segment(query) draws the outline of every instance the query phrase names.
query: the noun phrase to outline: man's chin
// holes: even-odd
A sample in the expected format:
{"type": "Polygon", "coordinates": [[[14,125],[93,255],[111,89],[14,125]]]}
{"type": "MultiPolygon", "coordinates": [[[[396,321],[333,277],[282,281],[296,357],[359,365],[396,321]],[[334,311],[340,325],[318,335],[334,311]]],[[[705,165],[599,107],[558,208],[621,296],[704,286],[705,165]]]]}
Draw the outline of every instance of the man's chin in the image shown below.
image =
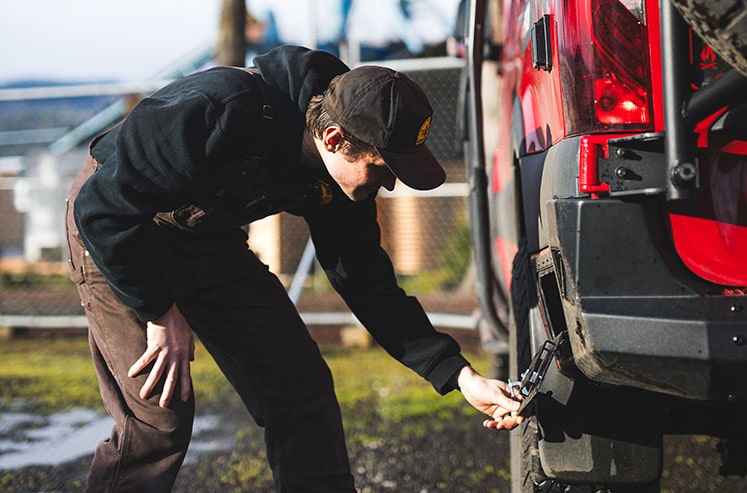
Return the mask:
{"type": "Polygon", "coordinates": [[[373,190],[369,189],[360,189],[350,193],[345,193],[352,201],[356,202],[360,202],[365,200],[375,195],[378,191],[378,189],[373,190]]]}

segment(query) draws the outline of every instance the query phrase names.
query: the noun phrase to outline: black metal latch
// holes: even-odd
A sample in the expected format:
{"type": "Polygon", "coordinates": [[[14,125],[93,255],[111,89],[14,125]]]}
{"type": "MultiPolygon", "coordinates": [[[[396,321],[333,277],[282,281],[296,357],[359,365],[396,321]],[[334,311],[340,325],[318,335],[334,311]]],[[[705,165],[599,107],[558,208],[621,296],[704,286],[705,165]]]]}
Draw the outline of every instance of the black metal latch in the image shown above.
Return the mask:
{"type": "Polygon", "coordinates": [[[551,15],[545,14],[531,27],[532,51],[532,55],[533,67],[538,70],[552,71],[552,65],[551,24],[551,15]]]}
{"type": "Polygon", "coordinates": [[[647,133],[624,138],[612,139],[608,140],[609,157],[599,159],[599,180],[610,185],[610,196],[637,194],[658,194],[666,191],[667,167],[663,134],[647,133]]]}
{"type": "Polygon", "coordinates": [[[533,358],[528,367],[521,375],[521,380],[514,382],[508,379],[508,385],[513,396],[520,396],[522,399],[522,403],[518,411],[519,415],[525,416],[527,411],[538,394],[551,363],[560,345],[564,333],[560,333],[552,340],[545,341],[541,348],[533,358]]]}

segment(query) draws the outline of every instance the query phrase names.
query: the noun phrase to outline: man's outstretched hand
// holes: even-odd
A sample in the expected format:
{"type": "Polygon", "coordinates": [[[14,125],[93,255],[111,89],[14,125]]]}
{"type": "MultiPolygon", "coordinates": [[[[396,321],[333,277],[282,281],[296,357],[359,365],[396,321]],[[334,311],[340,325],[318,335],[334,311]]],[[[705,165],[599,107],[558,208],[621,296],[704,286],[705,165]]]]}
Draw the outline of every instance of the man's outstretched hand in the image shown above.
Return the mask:
{"type": "Polygon", "coordinates": [[[494,429],[512,429],[523,421],[523,417],[516,414],[520,406],[520,400],[512,396],[507,384],[498,380],[488,379],[482,376],[469,366],[464,366],[457,375],[457,381],[460,391],[468,402],[478,410],[493,418],[483,421],[483,427],[494,429]]]}
{"type": "Polygon", "coordinates": [[[178,382],[182,401],[188,401],[191,391],[191,384],[190,363],[194,358],[194,339],[190,326],[175,304],[168,311],[158,319],[147,323],[147,349],[130,368],[128,372],[128,377],[134,377],[140,374],[152,361],[153,365],[140,392],[140,397],[144,399],[148,397],[161,379],[165,376],[162,393],[159,402],[160,407],[167,408],[178,382]]]}

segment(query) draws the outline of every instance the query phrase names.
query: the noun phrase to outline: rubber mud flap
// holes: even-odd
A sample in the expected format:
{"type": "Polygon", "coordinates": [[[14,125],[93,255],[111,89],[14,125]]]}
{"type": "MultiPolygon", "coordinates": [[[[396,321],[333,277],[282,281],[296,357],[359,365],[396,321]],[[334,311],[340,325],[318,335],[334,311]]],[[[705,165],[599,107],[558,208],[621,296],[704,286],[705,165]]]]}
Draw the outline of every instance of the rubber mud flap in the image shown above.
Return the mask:
{"type": "Polygon", "coordinates": [[[647,485],[659,482],[662,468],[662,430],[660,401],[650,394],[629,388],[600,386],[575,379],[569,393],[559,392],[551,398],[536,399],[534,408],[539,430],[539,456],[544,474],[563,483],[613,484],[617,483],[647,485]],[[638,419],[630,418],[645,414],[647,418],[644,427],[638,419]]]}

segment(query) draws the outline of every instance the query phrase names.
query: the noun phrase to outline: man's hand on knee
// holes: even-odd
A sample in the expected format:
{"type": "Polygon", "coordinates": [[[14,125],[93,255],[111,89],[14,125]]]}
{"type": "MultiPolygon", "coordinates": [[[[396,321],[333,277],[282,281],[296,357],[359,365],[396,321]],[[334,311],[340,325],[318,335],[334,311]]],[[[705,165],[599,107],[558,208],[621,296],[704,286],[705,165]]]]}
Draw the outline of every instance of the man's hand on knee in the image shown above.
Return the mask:
{"type": "Polygon", "coordinates": [[[194,358],[194,341],[193,334],[189,325],[176,306],[172,305],[168,312],[156,320],[147,323],[147,349],[130,368],[128,372],[128,377],[134,377],[141,373],[149,364],[154,363],[140,392],[140,397],[144,399],[151,394],[159,381],[163,378],[163,389],[159,402],[160,407],[167,407],[178,382],[180,389],[180,396],[183,401],[187,401],[191,393],[191,384],[190,363],[194,358]]]}

